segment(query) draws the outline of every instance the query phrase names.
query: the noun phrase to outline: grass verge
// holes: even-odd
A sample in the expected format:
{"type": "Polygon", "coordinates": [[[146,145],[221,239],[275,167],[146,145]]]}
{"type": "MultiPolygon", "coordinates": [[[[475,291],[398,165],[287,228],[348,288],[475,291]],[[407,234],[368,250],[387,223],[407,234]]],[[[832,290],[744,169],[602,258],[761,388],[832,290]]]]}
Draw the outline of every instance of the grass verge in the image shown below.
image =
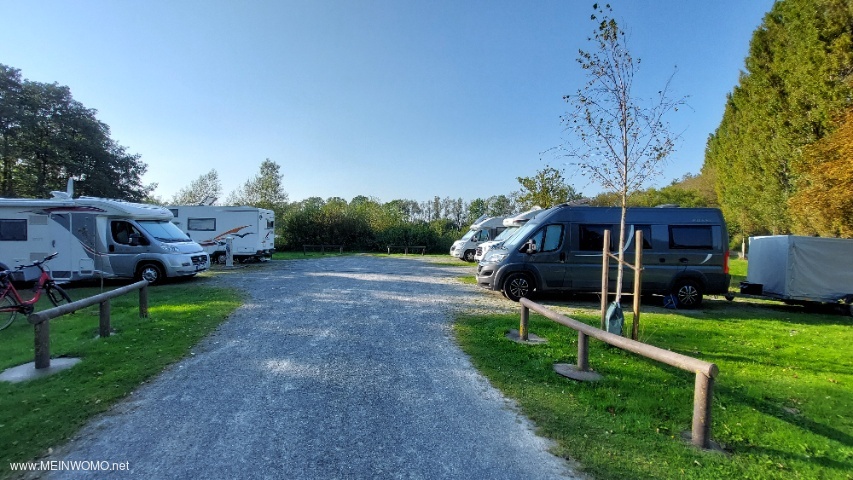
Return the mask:
{"type": "MultiPolygon", "coordinates": [[[[79,357],[83,361],[72,368],[45,378],[14,384],[0,381],[0,397],[3,407],[0,411],[0,477],[5,478],[12,474],[8,463],[29,461],[44,455],[48,449],[69,439],[90,417],[105,411],[144,382],[187,354],[192,346],[209,333],[240,305],[241,300],[237,291],[205,285],[204,278],[168,284],[149,289],[149,319],[138,318],[138,295],[133,293],[111,300],[111,325],[115,332],[110,338],[98,339],[98,310],[97,305],[51,322],[51,357],[79,357]]],[[[0,371],[33,361],[33,328],[21,316],[8,328],[0,332],[0,371]]],[[[100,288],[68,288],[71,299],[80,299],[100,292],[100,288]]],[[[40,309],[51,306],[41,304],[40,309]]]]}
{"type": "MultiPolygon", "coordinates": [[[[853,342],[852,319],[836,314],[807,313],[803,308],[739,299],[732,303],[721,300],[708,300],[701,311],[673,311],[644,305],[640,339],[644,342],[718,364],[720,373],[715,384],[711,436],[724,447],[724,453],[699,451],[681,439],[682,432],[691,430],[693,375],[602,344],[594,340],[590,341],[589,365],[605,377],[599,383],[579,383],[559,376],[551,370],[554,363],[576,363],[577,333],[533,313],[529,330],[549,340],[545,345],[528,346],[514,343],[503,336],[510,328],[518,328],[519,315],[463,316],[454,326],[459,343],[479,370],[498,388],[518,403],[524,414],[536,423],[540,434],[556,441],[555,454],[576,460],[595,479],[658,478],[853,479],[853,367],[849,347],[853,342]]],[[[575,303],[542,301],[573,318],[597,326],[599,319],[594,299],[584,298],[575,303]]]]}

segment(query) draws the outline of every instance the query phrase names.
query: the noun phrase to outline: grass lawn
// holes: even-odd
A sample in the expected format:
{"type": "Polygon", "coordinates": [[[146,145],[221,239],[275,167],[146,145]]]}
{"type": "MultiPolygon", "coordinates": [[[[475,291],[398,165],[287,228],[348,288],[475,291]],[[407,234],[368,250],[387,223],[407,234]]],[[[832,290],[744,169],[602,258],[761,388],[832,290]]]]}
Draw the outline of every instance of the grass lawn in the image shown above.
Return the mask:
{"type": "MultiPolygon", "coordinates": [[[[81,363],[69,369],[45,378],[14,384],[0,381],[0,397],[3,407],[0,411],[0,478],[12,475],[8,463],[29,461],[43,455],[49,448],[60,444],[72,436],[92,416],[105,411],[144,382],[187,354],[193,345],[209,333],[240,305],[241,300],[237,291],[206,285],[204,273],[197,279],[166,284],[149,289],[149,319],[138,318],[138,294],[134,292],[112,300],[111,305],[113,335],[104,339],[98,338],[98,310],[97,306],[51,321],[51,357],[73,357],[82,359],[81,363]]],[[[0,371],[33,361],[33,327],[20,315],[10,327],[0,332],[0,371]]],[[[66,289],[74,300],[100,293],[99,287],[66,289]]],[[[39,309],[50,308],[50,304],[42,304],[39,309]]],[[[115,283],[104,290],[116,288],[115,283]]]]}
{"type": "MultiPolygon", "coordinates": [[[[525,415],[534,421],[542,435],[556,440],[555,454],[575,459],[594,479],[650,478],[733,479],[853,479],[853,319],[839,314],[808,312],[804,309],[774,302],[737,298],[734,303],[710,297],[699,311],[677,311],[644,305],[640,331],[641,341],[718,364],[720,372],[714,390],[711,437],[723,447],[725,452],[707,452],[695,449],[680,436],[691,428],[694,375],[590,340],[590,367],[605,376],[599,383],[581,383],[558,376],[551,370],[554,363],[576,363],[577,332],[531,313],[530,331],[549,340],[548,344],[532,346],[515,344],[503,336],[510,328],[518,328],[519,315],[463,316],[454,325],[458,341],[480,371],[498,388],[517,401],[525,415]]],[[[596,296],[538,299],[562,313],[597,327],[599,321],[596,296]]],[[[745,261],[733,261],[733,286],[746,277],[745,261]]]]}

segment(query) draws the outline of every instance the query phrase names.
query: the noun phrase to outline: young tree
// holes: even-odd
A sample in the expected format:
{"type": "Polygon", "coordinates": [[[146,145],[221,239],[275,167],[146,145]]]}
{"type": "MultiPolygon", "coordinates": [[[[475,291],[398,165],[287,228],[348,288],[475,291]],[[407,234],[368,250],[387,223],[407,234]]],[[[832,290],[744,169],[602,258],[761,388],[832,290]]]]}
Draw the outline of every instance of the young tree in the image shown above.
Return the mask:
{"type": "Polygon", "coordinates": [[[561,171],[547,165],[544,169],[538,171],[534,177],[516,177],[521,187],[517,197],[517,201],[522,209],[529,209],[535,206],[549,208],[573,200],[581,198],[574,188],[566,183],[561,171]]]}
{"type": "Polygon", "coordinates": [[[226,201],[227,205],[247,205],[279,211],[286,207],[288,200],[288,194],[284,191],[282,183],[283,176],[280,172],[280,165],[266,158],[260,165],[259,172],[254,178],[247,180],[245,184],[230,194],[226,201]]]}
{"type": "Polygon", "coordinates": [[[215,200],[222,196],[222,187],[216,170],[212,169],[206,174],[201,175],[188,186],[180,190],[174,195],[169,203],[173,205],[193,205],[200,204],[205,201],[215,200]]]}
{"type": "Polygon", "coordinates": [[[616,304],[621,300],[625,238],[625,219],[629,193],[640,189],[654,175],[658,173],[669,154],[673,151],[676,138],[670,131],[663,117],[682,104],[683,100],[669,99],[670,78],[654,99],[647,101],[635,96],[633,81],[639,69],[640,59],[635,61],[628,48],[626,35],[611,16],[612,10],[608,5],[601,9],[596,3],[591,20],[599,22],[592,41],[595,47],[593,52],[579,51],[578,62],[587,75],[587,83],[574,94],[563,97],[572,107],[562,120],[572,138],[566,144],[567,154],[575,159],[581,174],[608,190],[619,194],[622,213],[620,222],[616,304]]]}

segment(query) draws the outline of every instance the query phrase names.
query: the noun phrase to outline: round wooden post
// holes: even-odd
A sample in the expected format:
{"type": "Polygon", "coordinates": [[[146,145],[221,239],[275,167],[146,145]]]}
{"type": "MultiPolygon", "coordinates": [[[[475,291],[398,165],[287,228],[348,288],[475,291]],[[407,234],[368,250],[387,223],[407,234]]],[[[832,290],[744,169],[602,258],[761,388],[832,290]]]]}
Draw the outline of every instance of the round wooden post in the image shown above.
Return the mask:
{"type": "Polygon", "coordinates": [[[610,230],[605,230],[603,244],[602,277],[601,304],[601,329],[606,331],[606,314],[608,299],[609,269],[609,254],[610,234],[610,230]]]}
{"type": "Polygon", "coordinates": [[[519,339],[522,341],[528,341],[529,339],[528,327],[529,319],[529,308],[523,305],[521,307],[520,321],[519,332],[519,339]]]}
{"type": "Polygon", "coordinates": [[[110,314],[111,308],[109,298],[104,301],[99,303],[99,334],[101,338],[105,338],[110,336],[110,314]]]}
{"type": "Polygon", "coordinates": [[[578,351],[577,366],[578,370],[584,372],[589,370],[588,362],[588,339],[587,335],[579,331],[578,334],[578,351]]]}
{"type": "Polygon", "coordinates": [[[49,321],[47,320],[34,324],[35,350],[35,369],[42,369],[50,367],[50,352],[49,321]]]}
{"type": "Polygon", "coordinates": [[[697,372],[695,376],[694,401],[694,407],[692,427],[692,445],[706,449],[710,447],[711,413],[714,379],[702,373],[697,372]]]}
{"type": "Polygon", "coordinates": [[[139,289],[139,314],[140,318],[148,318],[149,314],[148,309],[148,289],[147,285],[139,289]]]}
{"type": "Polygon", "coordinates": [[[635,256],[634,279],[633,317],[632,330],[631,338],[638,341],[638,331],[640,319],[641,275],[642,267],[643,231],[637,228],[635,240],[635,256]]]}

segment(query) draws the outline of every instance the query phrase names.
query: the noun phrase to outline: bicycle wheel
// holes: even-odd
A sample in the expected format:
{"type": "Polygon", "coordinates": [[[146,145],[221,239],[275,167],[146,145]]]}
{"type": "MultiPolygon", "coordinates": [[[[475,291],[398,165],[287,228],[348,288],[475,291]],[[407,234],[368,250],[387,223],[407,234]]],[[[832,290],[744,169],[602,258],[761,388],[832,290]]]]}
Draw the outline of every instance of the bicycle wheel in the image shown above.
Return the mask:
{"type": "Polygon", "coordinates": [[[72,301],[69,295],[62,288],[57,285],[53,284],[49,284],[45,286],[46,290],[46,294],[54,306],[58,306],[64,303],[71,303],[72,301]]]}
{"type": "Polygon", "coordinates": [[[15,308],[19,304],[10,296],[7,295],[0,298],[0,330],[4,329],[11,325],[19,312],[15,308]]]}

